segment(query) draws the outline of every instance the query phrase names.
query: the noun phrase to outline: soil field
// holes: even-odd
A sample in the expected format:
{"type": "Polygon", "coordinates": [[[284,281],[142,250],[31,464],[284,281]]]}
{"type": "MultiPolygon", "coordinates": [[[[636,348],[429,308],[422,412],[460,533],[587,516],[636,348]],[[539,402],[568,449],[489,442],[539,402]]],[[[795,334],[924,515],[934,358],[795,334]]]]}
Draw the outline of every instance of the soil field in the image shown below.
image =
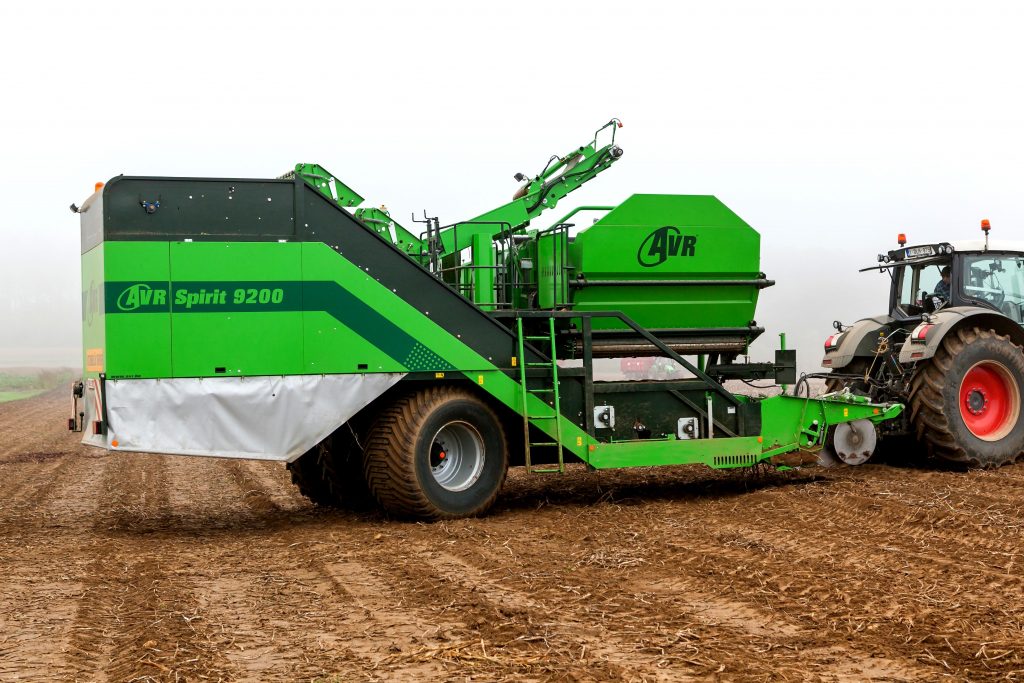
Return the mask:
{"type": "Polygon", "coordinates": [[[491,681],[787,681],[1020,680],[1024,674],[1024,464],[985,473],[875,465],[754,477],[692,468],[526,477],[514,471],[493,512],[485,518],[434,524],[394,523],[375,513],[326,512],[312,507],[293,490],[283,465],[100,452],[83,448],[64,428],[67,397],[61,392],[0,405],[0,681],[285,681],[468,680],[491,681]]]}

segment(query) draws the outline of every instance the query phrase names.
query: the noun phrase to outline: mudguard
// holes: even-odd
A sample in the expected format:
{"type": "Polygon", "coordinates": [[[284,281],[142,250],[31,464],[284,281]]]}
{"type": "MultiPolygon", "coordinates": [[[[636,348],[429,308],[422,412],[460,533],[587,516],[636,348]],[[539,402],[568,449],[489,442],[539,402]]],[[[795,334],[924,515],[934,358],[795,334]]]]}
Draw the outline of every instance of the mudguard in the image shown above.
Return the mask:
{"type": "Polygon", "coordinates": [[[929,359],[934,356],[943,339],[949,334],[962,327],[975,327],[994,330],[999,334],[1008,335],[1013,342],[1019,345],[1024,345],[1024,328],[1010,318],[993,310],[974,306],[962,306],[942,309],[927,316],[926,320],[918,325],[900,349],[899,361],[903,364],[929,359]]]}
{"type": "Polygon", "coordinates": [[[822,361],[822,367],[835,370],[846,366],[857,356],[872,356],[874,352],[878,330],[897,321],[886,314],[860,320],[851,325],[843,332],[835,336],[834,346],[826,347],[825,355],[822,361]]]}

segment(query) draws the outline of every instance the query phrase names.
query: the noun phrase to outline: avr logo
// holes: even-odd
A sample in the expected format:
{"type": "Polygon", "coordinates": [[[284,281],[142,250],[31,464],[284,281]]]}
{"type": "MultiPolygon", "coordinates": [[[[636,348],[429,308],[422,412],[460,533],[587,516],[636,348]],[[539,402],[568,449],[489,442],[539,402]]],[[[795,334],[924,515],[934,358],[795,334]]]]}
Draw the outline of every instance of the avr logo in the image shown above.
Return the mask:
{"type": "Polygon", "coordinates": [[[697,236],[693,235],[683,235],[677,227],[671,226],[665,226],[655,230],[648,235],[641,244],[637,253],[637,259],[639,264],[644,267],[654,267],[662,264],[670,257],[694,256],[697,236]]]}
{"type": "Polygon", "coordinates": [[[117,300],[117,307],[122,311],[133,311],[145,306],[165,306],[167,302],[167,294],[166,290],[160,289],[154,289],[149,285],[140,283],[128,287],[120,294],[117,300]]]}

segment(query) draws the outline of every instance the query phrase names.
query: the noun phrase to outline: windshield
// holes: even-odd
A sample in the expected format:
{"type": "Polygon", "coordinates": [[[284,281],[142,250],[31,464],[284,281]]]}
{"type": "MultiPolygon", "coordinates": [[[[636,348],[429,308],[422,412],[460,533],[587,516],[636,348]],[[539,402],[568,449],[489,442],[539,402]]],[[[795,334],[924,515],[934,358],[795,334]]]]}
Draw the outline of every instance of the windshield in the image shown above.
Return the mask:
{"type": "Polygon", "coordinates": [[[965,255],[963,290],[965,296],[990,303],[1018,323],[1024,322],[1024,268],[1024,259],[1020,256],[993,254],[965,255]]]}

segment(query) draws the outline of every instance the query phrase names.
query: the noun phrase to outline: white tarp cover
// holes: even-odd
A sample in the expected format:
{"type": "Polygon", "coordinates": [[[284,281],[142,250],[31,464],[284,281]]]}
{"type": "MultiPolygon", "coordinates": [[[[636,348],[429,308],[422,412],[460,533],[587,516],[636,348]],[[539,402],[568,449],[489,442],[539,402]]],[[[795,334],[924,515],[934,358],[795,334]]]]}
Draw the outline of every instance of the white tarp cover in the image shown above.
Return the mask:
{"type": "Polygon", "coordinates": [[[110,380],[104,385],[108,425],[106,437],[92,435],[87,427],[84,443],[118,450],[283,461],[293,461],[315,445],[402,378],[404,373],[377,373],[361,375],[295,375],[291,376],[110,380]]]}

